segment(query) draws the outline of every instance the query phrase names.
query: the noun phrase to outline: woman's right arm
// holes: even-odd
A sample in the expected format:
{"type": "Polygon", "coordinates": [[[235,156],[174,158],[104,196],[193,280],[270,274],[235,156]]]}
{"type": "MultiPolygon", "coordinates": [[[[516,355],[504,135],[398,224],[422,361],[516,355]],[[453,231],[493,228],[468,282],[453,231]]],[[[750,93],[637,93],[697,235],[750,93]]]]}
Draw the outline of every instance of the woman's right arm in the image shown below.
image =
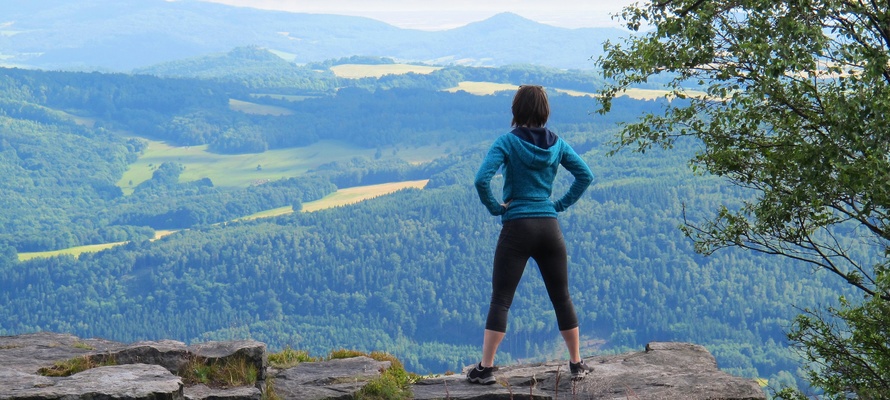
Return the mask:
{"type": "Polygon", "coordinates": [[[481,202],[487,208],[491,215],[503,215],[507,209],[494,197],[490,184],[493,177],[504,162],[506,154],[503,148],[499,144],[500,140],[496,140],[489,150],[475,177],[475,186],[481,202]]]}
{"type": "Polygon", "coordinates": [[[564,196],[554,203],[554,207],[557,212],[562,212],[577,201],[592,182],[594,177],[586,162],[567,144],[565,144],[565,150],[561,159],[560,164],[570,172],[574,176],[574,181],[569,189],[564,196]]]}

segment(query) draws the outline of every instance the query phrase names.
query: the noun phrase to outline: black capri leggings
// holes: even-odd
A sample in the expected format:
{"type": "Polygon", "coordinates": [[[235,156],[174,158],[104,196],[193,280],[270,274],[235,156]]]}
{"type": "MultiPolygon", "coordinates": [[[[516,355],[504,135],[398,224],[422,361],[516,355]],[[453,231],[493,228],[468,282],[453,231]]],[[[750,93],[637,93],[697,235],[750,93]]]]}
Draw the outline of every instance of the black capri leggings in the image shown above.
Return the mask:
{"type": "Polygon", "coordinates": [[[538,265],[550,299],[555,311],[560,332],[578,327],[578,320],[568,290],[566,245],[556,218],[524,218],[504,221],[495,252],[493,269],[491,301],[485,329],[506,333],[508,311],[529,258],[534,259],[538,265]]]}

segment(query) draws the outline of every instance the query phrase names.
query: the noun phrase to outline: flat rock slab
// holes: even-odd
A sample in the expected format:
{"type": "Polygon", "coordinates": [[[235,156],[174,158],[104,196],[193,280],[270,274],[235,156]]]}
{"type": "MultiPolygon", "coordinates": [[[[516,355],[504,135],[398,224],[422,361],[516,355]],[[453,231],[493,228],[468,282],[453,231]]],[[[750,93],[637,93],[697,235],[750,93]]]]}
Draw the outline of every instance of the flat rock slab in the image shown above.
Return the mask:
{"type": "Polygon", "coordinates": [[[145,364],[129,364],[94,368],[68,377],[54,378],[20,375],[21,380],[9,381],[4,380],[0,395],[0,399],[26,398],[31,400],[52,399],[118,399],[177,400],[184,399],[182,382],[180,378],[171,374],[164,367],[145,364]]]}
{"type": "Polygon", "coordinates": [[[414,398],[421,400],[445,399],[466,400],[529,398],[542,400],[557,399],[640,400],[659,399],[766,400],[765,393],[754,381],[733,376],[719,370],[714,358],[704,347],[686,343],[673,343],[656,342],[648,344],[646,351],[619,355],[588,358],[586,362],[594,368],[593,372],[580,381],[571,381],[567,362],[552,362],[529,365],[501,367],[495,373],[499,383],[491,385],[468,384],[463,374],[423,380],[413,387],[414,398]]]}
{"type": "Polygon", "coordinates": [[[0,366],[16,369],[28,373],[36,374],[38,369],[51,366],[57,361],[66,360],[82,356],[111,352],[126,347],[123,343],[114,342],[100,339],[82,339],[72,335],[46,332],[35,333],[12,336],[0,336],[0,366]]]}
{"type": "Polygon", "coordinates": [[[390,367],[390,361],[378,361],[363,356],[352,358],[331,360],[323,362],[312,362],[302,363],[292,368],[275,372],[272,379],[276,394],[283,399],[319,400],[324,399],[353,399],[355,393],[362,389],[367,381],[379,377],[382,371],[390,367]]]}
{"type": "Polygon", "coordinates": [[[225,389],[214,389],[202,384],[197,385],[185,388],[183,393],[186,400],[262,400],[262,393],[257,387],[240,387],[225,389]]]}

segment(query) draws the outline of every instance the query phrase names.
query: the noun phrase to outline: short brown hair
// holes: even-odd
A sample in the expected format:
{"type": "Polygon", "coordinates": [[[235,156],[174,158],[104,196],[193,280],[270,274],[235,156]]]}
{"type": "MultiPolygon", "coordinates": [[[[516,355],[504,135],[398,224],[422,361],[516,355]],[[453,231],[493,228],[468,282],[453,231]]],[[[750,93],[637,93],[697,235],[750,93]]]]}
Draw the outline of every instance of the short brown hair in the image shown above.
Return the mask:
{"type": "Polygon", "coordinates": [[[510,126],[544,127],[549,117],[550,111],[549,103],[547,95],[542,86],[532,85],[521,85],[517,91],[512,104],[513,119],[510,126]]]}

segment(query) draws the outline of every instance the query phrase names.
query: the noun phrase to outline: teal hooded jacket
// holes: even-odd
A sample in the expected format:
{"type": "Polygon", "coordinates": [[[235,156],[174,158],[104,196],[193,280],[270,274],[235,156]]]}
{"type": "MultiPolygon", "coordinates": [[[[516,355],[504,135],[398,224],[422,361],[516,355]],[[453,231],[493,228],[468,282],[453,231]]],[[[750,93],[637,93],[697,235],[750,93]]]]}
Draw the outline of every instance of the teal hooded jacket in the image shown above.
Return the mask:
{"type": "Polygon", "coordinates": [[[475,176],[475,184],[480,200],[492,215],[500,215],[503,221],[522,218],[555,217],[578,200],[593,180],[594,176],[584,160],[563,140],[546,128],[516,128],[512,132],[499,136],[492,145],[475,176]],[[552,186],[560,164],[573,175],[574,181],[568,191],[557,200],[551,200],[552,186]],[[493,194],[490,182],[502,165],[504,178],[503,201],[498,201],[493,194]],[[505,208],[502,204],[509,204],[505,208]]]}

